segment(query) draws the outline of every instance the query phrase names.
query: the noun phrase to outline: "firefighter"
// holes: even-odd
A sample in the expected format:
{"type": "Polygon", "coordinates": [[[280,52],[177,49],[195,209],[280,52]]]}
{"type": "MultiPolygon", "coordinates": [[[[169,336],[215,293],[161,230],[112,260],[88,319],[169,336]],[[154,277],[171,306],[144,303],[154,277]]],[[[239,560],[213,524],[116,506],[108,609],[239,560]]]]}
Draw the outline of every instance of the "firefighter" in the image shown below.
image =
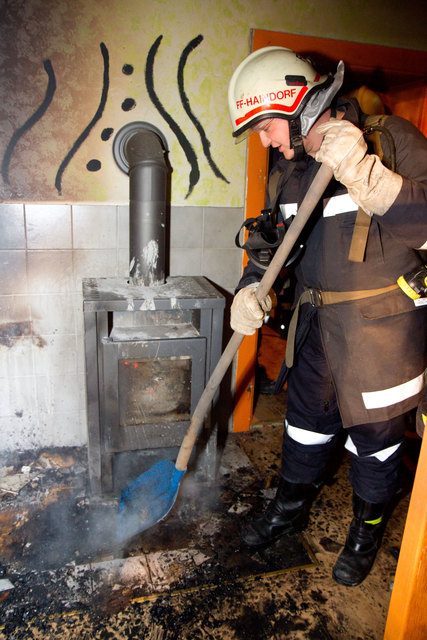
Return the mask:
{"type": "MultiPolygon", "coordinates": [[[[381,540],[387,508],[396,492],[407,416],[417,405],[423,393],[426,362],[426,307],[414,303],[396,284],[398,277],[422,264],[420,250],[427,248],[427,140],[415,126],[400,117],[389,116],[379,132],[385,161],[369,151],[362,131],[365,120],[356,99],[337,97],[343,81],[344,65],[340,61],[335,74],[320,75],[309,60],[283,47],[269,47],[252,52],[236,69],[229,84],[229,107],[235,141],[239,141],[256,131],[264,147],[273,147],[282,154],[277,194],[279,225],[287,224],[301,202],[322,162],[331,168],[334,176],[301,235],[303,250],[293,271],[296,281],[295,309],[279,386],[287,379],[287,409],[283,441],[280,479],[275,498],[243,527],[242,540],[252,550],[270,545],[282,535],[303,530],[307,526],[310,506],[325,476],[330,459],[343,432],[351,460],[349,479],[353,492],[353,516],[344,548],[333,567],[333,579],[345,586],[359,585],[370,572],[381,540]],[[393,170],[386,166],[385,158],[393,158],[393,170]]],[[[259,304],[255,297],[256,287],[264,272],[250,260],[238,285],[231,309],[231,328],[248,336],[260,327],[272,304],[269,295],[259,304]]]]}

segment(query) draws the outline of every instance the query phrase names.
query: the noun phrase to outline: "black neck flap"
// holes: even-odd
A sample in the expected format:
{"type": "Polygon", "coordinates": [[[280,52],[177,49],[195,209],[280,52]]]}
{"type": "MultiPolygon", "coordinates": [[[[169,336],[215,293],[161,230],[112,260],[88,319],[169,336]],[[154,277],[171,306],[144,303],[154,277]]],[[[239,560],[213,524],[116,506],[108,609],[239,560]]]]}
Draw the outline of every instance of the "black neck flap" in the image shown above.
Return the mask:
{"type": "Polygon", "coordinates": [[[305,151],[303,144],[301,133],[301,126],[300,119],[296,118],[288,121],[289,123],[290,147],[294,149],[295,153],[293,161],[299,161],[304,157],[305,151]]]}

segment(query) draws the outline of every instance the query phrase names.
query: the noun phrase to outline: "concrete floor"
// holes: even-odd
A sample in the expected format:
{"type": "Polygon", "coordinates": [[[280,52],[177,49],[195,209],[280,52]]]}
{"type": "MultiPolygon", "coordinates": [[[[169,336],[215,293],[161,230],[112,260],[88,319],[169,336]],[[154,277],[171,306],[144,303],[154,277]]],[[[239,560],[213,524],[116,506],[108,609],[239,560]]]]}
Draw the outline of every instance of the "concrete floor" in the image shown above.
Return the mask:
{"type": "MultiPolygon", "coordinates": [[[[351,589],[336,584],[331,577],[332,567],[345,539],[351,516],[351,490],[347,479],[348,461],[346,454],[314,502],[308,528],[303,534],[281,539],[269,553],[247,555],[239,548],[239,531],[250,510],[273,496],[280,462],[280,448],[286,392],[275,396],[260,396],[255,407],[254,424],[249,432],[229,435],[222,453],[215,487],[189,475],[169,516],[119,549],[111,543],[117,504],[107,502],[91,506],[86,494],[85,451],[39,452],[34,460],[20,460],[14,465],[18,481],[24,464],[28,482],[14,493],[5,493],[0,498],[0,639],[50,638],[180,640],[382,640],[409,498],[412,475],[405,467],[402,474],[402,492],[391,517],[372,572],[360,586],[351,589]]],[[[13,467],[4,467],[11,476],[13,467]]]]}
{"type": "MultiPolygon", "coordinates": [[[[331,569],[342,546],[351,517],[350,492],[347,480],[348,461],[345,457],[329,485],[324,486],[314,504],[308,529],[302,536],[283,538],[276,552],[276,565],[265,567],[258,558],[253,558],[254,564],[241,573],[235,571],[242,559],[238,552],[238,531],[249,507],[252,488],[258,484],[261,494],[271,497],[279,463],[281,426],[254,427],[249,433],[230,435],[222,457],[218,483],[225,489],[226,513],[232,512],[234,524],[221,536],[221,508],[203,510],[198,505],[194,524],[182,519],[182,513],[189,509],[187,501],[195,501],[190,489],[184,487],[181,502],[165,521],[157,525],[156,533],[146,532],[119,554],[108,556],[107,552],[85,562],[70,558],[60,566],[26,563],[28,547],[43,547],[34,524],[46,508],[45,504],[34,510],[30,520],[34,526],[32,539],[28,533],[22,537],[8,526],[7,515],[14,514],[18,532],[31,511],[31,504],[2,503],[3,534],[1,540],[2,579],[10,579],[15,588],[2,594],[0,633],[1,639],[40,638],[137,638],[179,640],[201,639],[254,640],[339,640],[378,640],[382,639],[409,497],[402,497],[388,524],[382,546],[371,574],[359,587],[349,589],[336,584],[331,577],[331,569]],[[295,564],[293,555],[303,553],[305,548],[308,554],[295,564]],[[176,518],[181,519],[179,534],[172,524],[176,518]]],[[[49,485],[50,507],[64,500],[65,482],[49,485]]]]}

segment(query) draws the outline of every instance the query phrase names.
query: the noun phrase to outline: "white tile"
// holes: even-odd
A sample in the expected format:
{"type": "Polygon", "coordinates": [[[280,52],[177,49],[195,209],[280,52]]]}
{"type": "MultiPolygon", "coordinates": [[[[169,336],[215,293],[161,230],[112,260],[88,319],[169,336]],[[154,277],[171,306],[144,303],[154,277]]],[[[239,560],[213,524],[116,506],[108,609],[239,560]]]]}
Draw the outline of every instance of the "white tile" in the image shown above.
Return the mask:
{"type": "Polygon", "coordinates": [[[5,353],[6,375],[12,378],[19,378],[33,375],[33,337],[29,335],[30,336],[18,337],[13,341],[13,345],[9,347],[5,353]]]}
{"type": "Polygon", "coordinates": [[[84,409],[86,412],[87,408],[87,404],[86,383],[86,373],[78,371],[77,376],[77,383],[79,398],[79,407],[80,411],[84,409]]]}
{"type": "Polygon", "coordinates": [[[26,423],[29,417],[37,414],[36,381],[34,376],[28,376],[24,377],[9,377],[9,415],[14,415],[22,420],[22,424],[26,423]]]}
{"type": "Polygon", "coordinates": [[[25,214],[27,238],[27,247],[30,249],[71,249],[71,209],[70,205],[30,204],[25,205],[25,214]]]}
{"type": "Polygon", "coordinates": [[[73,205],[72,209],[73,231],[73,247],[76,249],[107,249],[116,248],[117,244],[117,210],[115,205],[73,205]]]}
{"type": "Polygon", "coordinates": [[[36,378],[36,394],[38,410],[38,414],[41,416],[45,416],[48,415],[51,402],[51,389],[48,375],[37,375],[36,378]]]}
{"type": "MultiPolygon", "coordinates": [[[[0,417],[6,417],[11,415],[12,411],[10,397],[10,379],[7,377],[0,377],[0,417]]],[[[6,373],[6,370],[0,369],[1,373],[6,373]]]]}
{"type": "Polygon", "coordinates": [[[117,270],[117,277],[128,277],[130,272],[129,249],[119,249],[117,256],[118,263],[117,270]]]}
{"type": "Polygon", "coordinates": [[[83,295],[82,290],[73,292],[69,297],[69,304],[71,309],[72,307],[75,322],[74,327],[74,333],[78,336],[84,336],[84,325],[83,302],[83,295]]]}
{"type": "Polygon", "coordinates": [[[27,294],[28,288],[26,258],[26,252],[22,250],[17,251],[0,251],[0,295],[5,294],[27,294]]]}
{"type": "MultiPolygon", "coordinates": [[[[0,324],[5,325],[16,322],[24,322],[30,320],[31,316],[31,311],[28,296],[24,295],[7,295],[1,296],[0,294],[0,324]]],[[[5,331],[7,327],[3,327],[5,331]]],[[[0,338],[0,344],[1,342],[1,336],[0,338]]]]}
{"type": "Polygon", "coordinates": [[[59,446],[63,447],[70,446],[81,446],[86,444],[87,440],[86,434],[82,434],[80,412],[76,411],[71,413],[52,413],[45,417],[45,422],[47,430],[51,435],[51,446],[59,446]]]}
{"type": "Polygon", "coordinates": [[[221,250],[209,249],[204,250],[203,254],[202,269],[202,274],[220,286],[228,290],[234,290],[240,278],[242,270],[242,250],[237,249],[225,249],[221,250]]]}
{"type": "Polygon", "coordinates": [[[203,244],[204,248],[230,249],[235,248],[235,237],[239,230],[244,218],[242,208],[237,208],[209,207],[205,207],[203,211],[204,213],[204,229],[203,244]]]}
{"type": "Polygon", "coordinates": [[[171,249],[170,256],[170,276],[178,276],[201,275],[202,253],[202,249],[171,249]]]}
{"type": "Polygon", "coordinates": [[[117,273],[117,253],[115,249],[105,250],[97,249],[99,250],[80,250],[74,251],[74,292],[82,291],[82,278],[111,277],[116,277],[117,273]]]}
{"type": "Polygon", "coordinates": [[[117,209],[118,221],[118,241],[117,245],[119,249],[125,249],[129,250],[129,205],[119,205],[117,209]]]}
{"type": "Polygon", "coordinates": [[[81,334],[76,336],[76,345],[77,355],[76,353],[77,361],[77,370],[78,374],[86,374],[86,360],[85,353],[84,336],[85,335],[81,334]]]}
{"type": "Polygon", "coordinates": [[[52,376],[68,374],[72,374],[77,375],[76,335],[63,334],[49,335],[41,336],[44,342],[44,348],[38,348],[33,345],[34,370],[37,375],[47,375],[52,376]]]}
{"type": "Polygon", "coordinates": [[[87,445],[88,435],[87,411],[85,407],[85,409],[80,410],[78,418],[79,418],[79,422],[76,425],[75,437],[75,441],[72,446],[82,446],[87,445]]]}
{"type": "Polygon", "coordinates": [[[170,230],[170,245],[172,249],[185,248],[198,248],[202,247],[203,231],[203,209],[200,207],[171,207],[170,230]]]}
{"type": "Polygon", "coordinates": [[[70,293],[62,294],[41,294],[28,296],[31,313],[33,331],[38,334],[66,334],[75,333],[75,325],[74,310],[73,306],[70,302],[70,293]]]}
{"type": "Polygon", "coordinates": [[[78,376],[72,373],[49,376],[37,376],[37,399],[39,410],[40,418],[55,414],[64,414],[68,415],[79,416],[81,408],[81,395],[79,387],[80,380],[78,376]]]}
{"type": "Polygon", "coordinates": [[[29,415],[24,422],[22,418],[16,416],[0,417],[0,431],[2,435],[1,448],[2,451],[14,451],[35,449],[41,446],[45,446],[43,439],[43,434],[39,424],[37,415],[29,415]]]}
{"type": "Polygon", "coordinates": [[[4,378],[8,376],[9,354],[9,349],[5,348],[2,343],[0,347],[0,378],[4,378]]]}
{"type": "Polygon", "coordinates": [[[25,249],[26,247],[24,213],[24,208],[22,204],[12,204],[0,203],[0,249],[25,249]]]}
{"type": "Polygon", "coordinates": [[[28,286],[30,293],[53,294],[71,292],[73,288],[72,267],[72,251],[45,251],[28,251],[28,286]]]}

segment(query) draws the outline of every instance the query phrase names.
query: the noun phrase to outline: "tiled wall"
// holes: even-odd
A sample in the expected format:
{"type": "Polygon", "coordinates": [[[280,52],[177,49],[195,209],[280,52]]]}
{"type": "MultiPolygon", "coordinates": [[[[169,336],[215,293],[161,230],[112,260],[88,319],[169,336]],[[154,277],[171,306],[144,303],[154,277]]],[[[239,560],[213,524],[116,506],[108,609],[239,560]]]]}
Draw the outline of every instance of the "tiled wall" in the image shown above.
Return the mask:
{"type": "MultiPolygon", "coordinates": [[[[128,273],[128,207],[118,205],[0,204],[0,433],[0,451],[36,448],[46,446],[78,446],[86,443],[87,435],[84,347],[83,342],[83,312],[81,284],[83,277],[126,277],[128,273]]],[[[234,246],[234,238],[243,218],[242,208],[172,207],[170,235],[170,275],[204,275],[221,288],[232,293],[241,272],[242,252],[234,246]]]]}

